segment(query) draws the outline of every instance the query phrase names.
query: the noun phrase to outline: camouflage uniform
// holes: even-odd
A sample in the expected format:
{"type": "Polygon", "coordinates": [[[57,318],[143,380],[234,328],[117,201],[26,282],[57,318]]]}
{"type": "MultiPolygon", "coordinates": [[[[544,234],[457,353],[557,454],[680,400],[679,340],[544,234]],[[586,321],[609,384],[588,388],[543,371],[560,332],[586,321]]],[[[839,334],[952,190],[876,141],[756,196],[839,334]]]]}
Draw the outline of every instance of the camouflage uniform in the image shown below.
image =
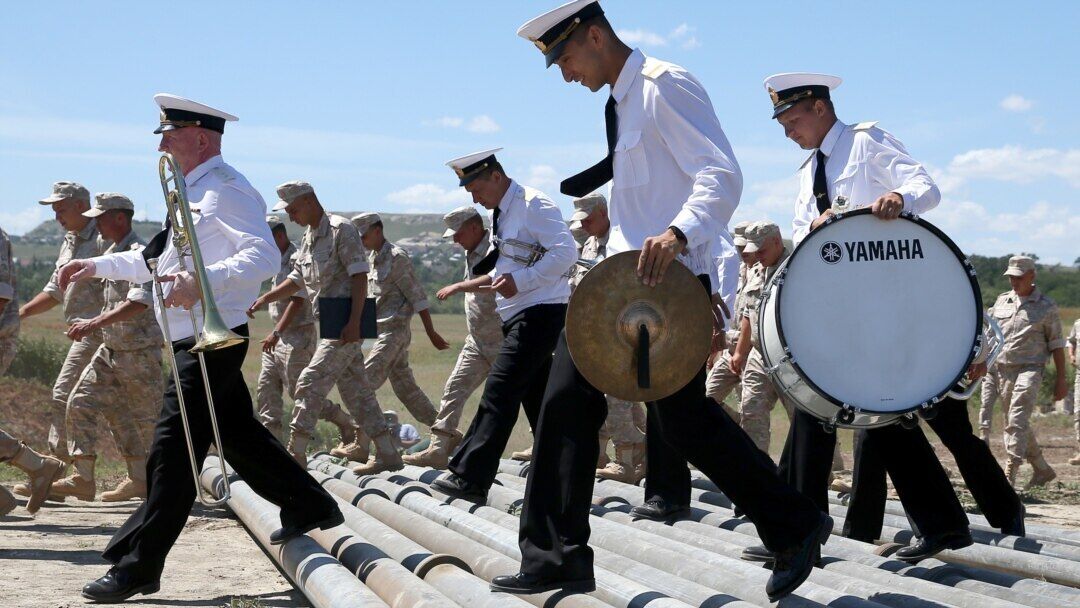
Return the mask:
{"type": "MultiPolygon", "coordinates": [[[[376,403],[363,401],[362,395],[367,383],[361,342],[344,343],[335,339],[319,339],[311,361],[298,378],[294,392],[295,403],[291,430],[302,434],[313,427],[327,404],[336,407],[325,398],[336,383],[346,407],[353,419],[371,437],[387,432],[387,424],[376,403]]],[[[305,289],[317,320],[319,315],[318,297],[351,297],[351,275],[368,272],[369,267],[359,235],[347,218],[326,213],[317,227],[308,227],[288,278],[305,289]]]]}
{"type": "MultiPolygon", "coordinates": [[[[310,303],[302,293],[297,296],[306,299],[299,313],[295,315],[291,323],[281,334],[271,353],[262,352],[261,367],[257,383],[257,407],[260,421],[276,435],[280,435],[283,411],[283,390],[291,398],[295,398],[295,388],[301,372],[306,368],[315,352],[317,335],[310,303]]],[[[281,266],[273,284],[278,285],[288,280],[297,250],[291,243],[282,256],[281,266]]],[[[272,302],[268,306],[271,319],[276,326],[289,303],[288,300],[272,302]]],[[[326,408],[336,407],[333,403],[324,403],[322,407],[317,407],[321,414],[326,408]]],[[[311,433],[314,428],[310,428],[305,431],[311,433]]],[[[313,426],[316,419],[310,418],[313,426]]],[[[317,400],[317,395],[311,398],[317,400]]]]}
{"type": "MultiPolygon", "coordinates": [[[[777,394],[767,374],[760,349],[758,319],[758,307],[764,287],[775,271],[790,254],[786,248],[775,265],[767,268],[758,262],[749,271],[744,290],[744,297],[737,318],[747,317],[750,323],[752,348],[747,358],[742,376],[742,393],[740,403],[740,425],[762,451],[768,452],[771,435],[771,412],[778,398],[777,394]]],[[[792,411],[790,404],[782,402],[790,418],[792,411]]]]}
{"type": "MultiPolygon", "coordinates": [[[[162,361],[163,338],[153,312],[153,298],[150,285],[133,285],[127,281],[105,280],[102,313],[106,313],[129,301],[141,303],[147,306],[146,310],[129,320],[117,322],[102,328],[103,343],[98,347],[73,388],[67,405],[69,438],[68,445],[71,456],[92,456],[99,453],[97,413],[106,419],[122,455],[126,457],[144,457],[152,440],[154,425],[162,407],[164,388],[162,361]]],[[[107,248],[105,254],[139,249],[144,245],[133,230],[119,243],[107,248]]]]}
{"type": "Polygon", "coordinates": [[[1052,351],[1065,346],[1057,305],[1037,289],[1023,299],[1012,291],[1001,294],[988,312],[999,324],[1004,336],[1004,344],[982,387],[982,404],[980,412],[980,426],[987,435],[992,427],[993,408],[998,396],[1002,397],[1007,419],[1004,441],[1010,467],[1017,467],[1025,458],[1034,464],[1043,462],[1040,448],[1029,425],[1029,419],[1037,398],[1046,361],[1052,351]]]}
{"type": "MultiPolygon", "coordinates": [[[[438,413],[431,431],[451,435],[456,434],[467,399],[474,391],[484,383],[501,348],[504,339],[501,320],[496,311],[495,293],[486,291],[465,293],[465,310],[468,335],[446,384],[438,413]]],[[[477,278],[470,269],[482,259],[490,247],[490,233],[485,230],[485,235],[475,249],[466,255],[463,281],[477,278]]]]}
{"type": "Polygon", "coordinates": [[[1074,426],[1076,437],[1078,450],[1080,450],[1080,319],[1076,319],[1067,338],[1068,343],[1072,345],[1073,351],[1078,355],[1072,363],[1074,366],[1074,387],[1073,404],[1074,426]]]}
{"type": "Polygon", "coordinates": [[[0,229],[0,302],[7,301],[0,313],[0,375],[5,374],[16,355],[20,321],[18,313],[17,288],[17,277],[13,259],[11,242],[6,232],[0,229]]]}
{"type": "MultiPolygon", "coordinates": [[[[50,412],[49,448],[52,453],[63,458],[67,457],[68,443],[65,430],[66,409],[72,390],[102,342],[101,332],[94,332],[71,345],[53,388],[50,412]]],[[[102,311],[104,302],[102,278],[71,284],[65,292],[61,292],[58,282],[58,272],[54,271],[43,292],[62,304],[65,321],[69,326],[77,321],[93,319],[102,311]]],[[[108,246],[108,242],[98,234],[96,220],[92,218],[80,232],[66,232],[56,264],[57,269],[74,259],[85,259],[101,255],[108,246]]]]}
{"type": "Polygon", "coordinates": [[[727,330],[726,337],[727,348],[718,355],[706,378],[706,396],[715,400],[734,420],[739,418],[724,402],[728,394],[733,390],[738,389],[736,393],[737,401],[741,401],[741,386],[740,377],[731,370],[730,361],[735,349],[740,332],[738,326],[741,317],[738,313],[742,308],[748,269],[745,263],[740,263],[739,276],[731,322],[733,326],[727,330]]]}
{"type": "Polygon", "coordinates": [[[379,251],[368,251],[369,274],[368,279],[369,295],[376,298],[376,311],[378,323],[378,336],[368,355],[365,367],[368,382],[361,390],[361,398],[367,407],[380,409],[374,392],[388,379],[395,394],[417,421],[430,426],[436,422],[436,411],[431,401],[417,384],[408,363],[408,350],[411,340],[410,320],[415,313],[429,309],[426,296],[414,273],[408,254],[402,249],[386,240],[379,251]]]}

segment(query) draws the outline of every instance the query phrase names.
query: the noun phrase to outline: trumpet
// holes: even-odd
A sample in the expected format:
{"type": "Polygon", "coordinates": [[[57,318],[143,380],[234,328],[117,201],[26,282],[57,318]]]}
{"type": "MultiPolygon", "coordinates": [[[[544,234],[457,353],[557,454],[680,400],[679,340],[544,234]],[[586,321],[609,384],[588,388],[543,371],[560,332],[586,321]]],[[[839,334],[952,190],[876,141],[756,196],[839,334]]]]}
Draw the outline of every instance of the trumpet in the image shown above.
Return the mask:
{"type": "MultiPolygon", "coordinates": [[[[194,307],[189,313],[196,344],[188,351],[197,355],[203,380],[214,441],[219,453],[223,455],[222,445],[204,353],[225,348],[244,342],[246,338],[230,330],[223,321],[213,296],[195,231],[184,178],[176,161],[170,153],[164,153],[159,161],[159,175],[166,203],[167,215],[172,231],[172,239],[181,271],[194,274],[203,316],[203,325],[200,332],[194,307]],[[191,257],[192,269],[188,268],[186,257],[191,257]]],[[[223,506],[231,496],[228,474],[223,475],[223,489],[221,499],[215,500],[204,493],[199,480],[199,472],[195,456],[191,430],[175,356],[171,348],[166,348],[170,362],[198,501],[208,507],[223,506]]],[[[147,261],[153,276],[154,291],[161,309],[165,310],[164,296],[158,273],[158,258],[147,261]]],[[[171,332],[167,316],[164,312],[161,316],[164,337],[168,345],[172,343],[171,332]]]]}

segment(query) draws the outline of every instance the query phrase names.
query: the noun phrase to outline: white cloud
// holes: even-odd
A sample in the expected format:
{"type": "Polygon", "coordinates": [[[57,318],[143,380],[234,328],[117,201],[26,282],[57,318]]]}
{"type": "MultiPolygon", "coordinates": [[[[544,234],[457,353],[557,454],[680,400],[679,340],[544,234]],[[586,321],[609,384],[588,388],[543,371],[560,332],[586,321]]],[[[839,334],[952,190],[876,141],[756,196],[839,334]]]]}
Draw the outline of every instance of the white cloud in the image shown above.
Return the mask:
{"type": "Polygon", "coordinates": [[[501,127],[489,115],[479,115],[472,118],[466,126],[466,130],[473,133],[494,133],[500,131],[501,127]]]}
{"type": "Polygon", "coordinates": [[[421,183],[409,186],[403,189],[389,193],[386,197],[386,201],[397,206],[395,211],[421,213],[444,212],[454,207],[470,203],[469,195],[461,188],[448,189],[432,183],[421,183]]]}
{"type": "Polygon", "coordinates": [[[53,214],[50,207],[35,204],[32,206],[27,206],[17,211],[0,211],[0,225],[10,234],[24,234],[36,227],[44,221],[51,218],[53,214]]]}
{"type": "Polygon", "coordinates": [[[460,117],[443,116],[434,120],[426,121],[422,123],[425,126],[433,126],[447,128],[460,128],[464,123],[464,119],[460,117]]]}
{"type": "Polygon", "coordinates": [[[1031,109],[1034,105],[1033,101],[1018,94],[1011,94],[1000,101],[1000,107],[1005,110],[1011,112],[1025,112],[1031,109]]]}
{"type": "Polygon", "coordinates": [[[1049,263],[1071,263],[1075,256],[1075,236],[1080,230],[1080,214],[1075,205],[1062,205],[1041,201],[1006,212],[993,212],[982,204],[968,200],[953,201],[945,200],[927,215],[927,219],[941,228],[955,240],[965,252],[990,254],[1033,252],[1049,263]]]}
{"type": "Polygon", "coordinates": [[[542,164],[529,166],[527,178],[522,182],[541,191],[552,195],[558,191],[558,186],[561,180],[558,172],[553,166],[542,164]]]}
{"type": "Polygon", "coordinates": [[[616,35],[629,45],[666,46],[670,43],[678,43],[680,47],[686,50],[694,49],[701,46],[701,42],[694,34],[696,28],[685,23],[681,23],[666,36],[650,30],[642,29],[618,30],[616,35]]]}
{"type": "Polygon", "coordinates": [[[617,35],[624,42],[630,45],[663,46],[667,46],[667,39],[663,36],[657,33],[643,29],[635,29],[633,30],[618,30],[617,35]]]}
{"type": "Polygon", "coordinates": [[[999,148],[977,149],[954,156],[947,169],[952,176],[964,179],[978,178],[1020,183],[1028,183],[1049,177],[1062,178],[1075,188],[1080,188],[1080,149],[1063,150],[1050,148],[1030,149],[1019,146],[1006,146],[999,148]]]}
{"type": "Polygon", "coordinates": [[[691,36],[681,43],[681,48],[685,50],[690,50],[698,48],[702,45],[696,36],[691,36]]]}

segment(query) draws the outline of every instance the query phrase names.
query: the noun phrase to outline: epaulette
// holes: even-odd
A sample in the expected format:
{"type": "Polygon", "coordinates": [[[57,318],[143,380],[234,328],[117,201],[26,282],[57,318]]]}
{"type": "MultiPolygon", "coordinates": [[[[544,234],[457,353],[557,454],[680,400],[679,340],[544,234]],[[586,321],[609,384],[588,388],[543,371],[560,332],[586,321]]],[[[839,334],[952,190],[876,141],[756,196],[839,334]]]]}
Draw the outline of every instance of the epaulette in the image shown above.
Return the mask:
{"type": "Polygon", "coordinates": [[[236,179],[236,173],[230,171],[228,167],[215,167],[209,171],[214,174],[214,176],[224,182],[230,182],[236,179]]]}
{"type": "Polygon", "coordinates": [[[642,75],[650,79],[656,79],[667,71],[671,66],[671,64],[666,62],[651,58],[648,58],[643,65],[641,72],[642,75]]]}
{"type": "Polygon", "coordinates": [[[523,185],[521,186],[523,195],[525,201],[529,201],[534,199],[543,194],[540,191],[529,186],[523,185]]]}
{"type": "Polygon", "coordinates": [[[349,219],[339,215],[335,214],[328,214],[331,226],[336,228],[341,226],[345,224],[349,224],[351,223],[349,219]]]}
{"type": "Polygon", "coordinates": [[[139,251],[141,250],[146,246],[142,243],[137,241],[133,241],[129,247],[129,251],[139,251]]]}
{"type": "Polygon", "coordinates": [[[861,122],[853,126],[852,129],[855,131],[866,131],[872,128],[877,125],[879,121],[867,121],[865,122],[861,122]]]}

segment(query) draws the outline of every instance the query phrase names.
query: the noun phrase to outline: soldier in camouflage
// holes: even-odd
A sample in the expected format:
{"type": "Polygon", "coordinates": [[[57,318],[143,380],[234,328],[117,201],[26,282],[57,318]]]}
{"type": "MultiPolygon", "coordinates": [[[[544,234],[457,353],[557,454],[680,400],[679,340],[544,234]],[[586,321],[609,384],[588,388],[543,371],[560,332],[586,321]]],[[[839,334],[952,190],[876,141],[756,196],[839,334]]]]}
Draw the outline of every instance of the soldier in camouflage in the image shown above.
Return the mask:
{"type": "MultiPolygon", "coordinates": [[[[30,514],[36,513],[48,496],[51,483],[61,472],[63,464],[59,459],[40,454],[16,439],[0,428],[0,463],[5,463],[17,467],[29,475],[30,479],[27,485],[29,498],[26,508],[30,514]]],[[[17,500],[0,484],[0,517],[10,513],[17,505],[17,500]]]]}
{"type": "Polygon", "coordinates": [[[1069,465],[1080,466],[1080,348],[1078,348],[1080,341],[1080,319],[1076,319],[1067,338],[1069,357],[1074,367],[1074,395],[1073,404],[1074,426],[1077,444],[1077,452],[1069,461],[1069,465]]]}
{"type": "MultiPolygon", "coordinates": [[[[385,238],[383,221],[377,213],[367,212],[353,217],[352,222],[361,236],[362,242],[367,251],[370,269],[368,291],[376,300],[378,336],[367,357],[365,367],[368,383],[362,390],[362,399],[378,408],[375,391],[388,380],[396,396],[417,421],[430,427],[436,423],[436,411],[432,403],[416,382],[408,361],[408,349],[412,337],[410,324],[413,314],[418,314],[431,344],[438,350],[445,350],[450,346],[435,329],[428,309],[429,305],[423,289],[415,275],[410,258],[406,252],[385,238]]],[[[380,471],[382,465],[375,460],[354,469],[358,476],[380,471]]]]}
{"type": "Polygon", "coordinates": [[[754,254],[744,252],[746,244],[745,231],[750,222],[745,221],[737,224],[732,229],[733,243],[740,257],[739,275],[731,322],[726,335],[726,348],[715,357],[706,380],[706,395],[722,406],[732,418],[737,420],[738,416],[724,403],[726,398],[734,389],[740,389],[736,393],[737,399],[741,400],[741,388],[739,376],[731,370],[730,362],[738,340],[740,317],[737,313],[742,310],[745,298],[744,293],[749,268],[755,264],[754,254]]]}
{"type": "MultiPolygon", "coordinates": [[[[310,303],[301,292],[286,301],[271,302],[268,307],[275,329],[261,341],[261,367],[257,383],[257,408],[259,419],[275,437],[282,441],[283,393],[294,399],[298,379],[314,355],[318,339],[310,303]]],[[[281,267],[272,285],[276,286],[286,282],[292,269],[297,249],[289,240],[284,223],[274,214],[266,218],[276,245],[282,255],[281,267]]],[[[337,405],[328,400],[321,405],[311,408],[319,411],[319,416],[332,422],[337,426],[341,435],[340,449],[355,441],[354,423],[351,417],[337,405]]],[[[303,430],[309,436],[313,434],[316,420],[308,415],[292,421],[299,425],[306,425],[303,430]]],[[[312,394],[310,399],[317,400],[319,395],[312,394]]],[[[254,310],[249,310],[249,315],[253,316],[254,310]]]]}
{"type": "MultiPolygon", "coordinates": [[[[56,182],[52,188],[52,194],[39,203],[53,207],[56,219],[66,231],[56,263],[56,269],[74,259],[84,259],[100,255],[110,245],[99,234],[95,220],[82,215],[90,206],[90,194],[86,188],[76,182],[56,182]]],[[[50,452],[64,460],[69,460],[68,445],[65,428],[66,410],[71,391],[101,343],[101,332],[94,332],[72,343],[53,388],[49,413],[50,426],[48,442],[50,452]]],[[[19,315],[23,320],[51,309],[62,303],[65,322],[69,325],[98,316],[103,306],[103,281],[98,279],[76,285],[61,293],[55,270],[44,290],[20,308],[19,315]]],[[[25,488],[16,487],[17,494],[25,488]]]]}
{"type": "MultiPolygon", "coordinates": [[[[113,502],[146,497],[146,454],[153,437],[154,425],[162,407],[164,383],[161,357],[163,340],[152,310],[153,301],[151,285],[133,285],[126,281],[105,280],[103,309],[94,318],[74,323],[66,334],[75,342],[97,332],[103,339],[73,388],[67,405],[68,447],[74,462],[75,474],[52,484],[51,494],[57,496],[73,496],[82,500],[93,500],[96,492],[94,468],[101,441],[98,432],[99,415],[106,420],[127,466],[128,476],[115,488],[102,494],[102,501],[113,502]]],[[[104,253],[142,249],[144,242],[131,230],[134,206],[126,196],[114,193],[102,193],[95,196],[95,206],[82,215],[96,220],[101,235],[113,244],[104,253]]]]}
{"type": "Polygon", "coordinates": [[[1004,275],[1009,277],[1012,290],[1001,294],[988,312],[999,324],[1004,336],[1004,344],[982,387],[982,403],[980,413],[980,425],[984,438],[988,438],[991,429],[994,403],[1001,397],[1006,418],[1004,437],[1007,459],[1005,471],[1010,483],[1015,487],[1019,470],[1024,460],[1032,464],[1034,471],[1026,487],[1043,485],[1056,477],[1056,473],[1046,461],[1030,426],[1030,418],[1037,399],[1046,361],[1052,355],[1057,373],[1053,400],[1063,399],[1067,391],[1067,385],[1063,335],[1057,305],[1035,287],[1036,271],[1034,260],[1027,256],[1012,256],[1004,275]]]}
{"type": "Polygon", "coordinates": [[[0,370],[0,375],[5,374],[13,361],[17,351],[17,345],[20,326],[17,298],[17,274],[15,268],[11,242],[6,232],[0,229],[0,307],[0,370]]]}
{"type": "Polygon", "coordinates": [[[273,211],[285,210],[292,221],[307,228],[287,281],[279,284],[256,300],[252,309],[302,293],[307,296],[317,321],[329,324],[343,321],[322,315],[321,304],[331,309],[349,299],[350,308],[338,339],[324,337],[320,326],[320,339],[310,362],[298,378],[294,392],[295,402],[288,448],[298,462],[306,462],[306,448],[311,439],[310,430],[329,402],[326,397],[335,384],[354,422],[355,441],[332,451],[333,455],[363,462],[367,460],[367,436],[374,442],[382,470],[399,470],[402,464],[382,413],[375,402],[361,398],[367,385],[360,331],[362,312],[367,293],[369,264],[358,233],[347,218],[325,212],[309,183],[293,180],[277,187],[279,200],[273,211]]]}
{"type": "MultiPolygon", "coordinates": [[[[605,395],[608,407],[608,414],[599,434],[600,454],[596,474],[600,479],[609,479],[635,484],[645,476],[645,432],[634,423],[634,409],[638,407],[644,415],[644,405],[605,395]],[[607,457],[607,445],[609,440],[614,444],[616,458],[610,462],[607,457]]],[[[571,218],[571,229],[580,228],[589,235],[579,251],[579,259],[598,261],[606,257],[606,249],[610,228],[606,199],[602,194],[595,193],[573,200],[575,211],[571,218]]],[[[586,268],[575,265],[571,270],[570,284],[572,293],[586,273],[586,268]]]]}
{"type": "Polygon", "coordinates": [[[457,293],[464,293],[464,304],[468,334],[452,371],[446,383],[435,423],[431,427],[431,442],[428,448],[416,454],[407,454],[402,458],[406,464],[444,469],[448,466],[450,455],[461,440],[462,435],[458,428],[466,402],[472,393],[485,382],[502,345],[503,337],[501,321],[496,311],[495,294],[491,291],[480,291],[479,287],[487,283],[488,275],[476,275],[471,270],[484,256],[490,247],[490,234],[484,225],[482,217],[473,206],[462,206],[442,217],[447,227],[443,238],[450,238],[465,251],[465,267],[462,280],[438,290],[437,299],[445,300],[457,293]]]}

